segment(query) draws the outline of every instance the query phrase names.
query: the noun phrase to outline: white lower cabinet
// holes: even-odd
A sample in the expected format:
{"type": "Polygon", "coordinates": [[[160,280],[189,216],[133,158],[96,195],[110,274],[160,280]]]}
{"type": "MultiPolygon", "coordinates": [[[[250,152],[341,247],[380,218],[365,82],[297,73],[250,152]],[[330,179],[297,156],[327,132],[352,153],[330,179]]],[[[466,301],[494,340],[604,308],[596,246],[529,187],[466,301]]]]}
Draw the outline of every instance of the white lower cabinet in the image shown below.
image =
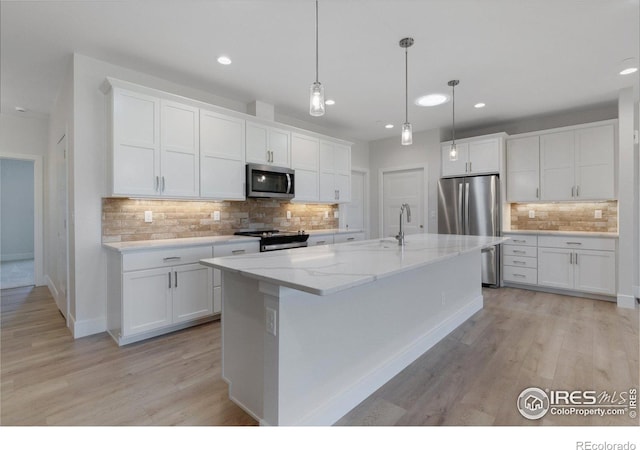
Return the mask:
{"type": "Polygon", "coordinates": [[[611,296],[616,294],[616,240],[611,238],[591,237],[563,235],[508,235],[511,239],[504,244],[503,263],[503,278],[505,282],[536,285],[550,288],[585,293],[611,296]],[[517,241],[523,242],[528,241],[524,244],[514,245],[517,241]],[[537,245],[531,243],[537,238],[537,245]]]}
{"type": "Polygon", "coordinates": [[[334,236],[334,243],[336,244],[340,243],[357,241],[364,240],[365,236],[364,233],[359,232],[357,233],[336,233],[334,236]]]}
{"type": "MultiPolygon", "coordinates": [[[[213,248],[213,257],[219,257],[230,256],[254,253],[258,253],[260,248],[258,238],[253,242],[215,244],[213,248]]],[[[213,269],[213,313],[221,313],[222,298],[221,285],[221,273],[219,269],[213,269]]]]}
{"type": "Polygon", "coordinates": [[[212,257],[212,246],[148,250],[127,253],[109,252],[108,261],[108,283],[107,287],[108,305],[107,329],[120,346],[126,344],[180,329],[212,316],[213,312],[213,273],[211,269],[199,264],[198,260],[212,257]]]}
{"type": "Polygon", "coordinates": [[[326,245],[333,244],[334,242],[334,235],[332,234],[323,234],[321,235],[310,235],[307,241],[308,246],[326,245]]]}
{"type": "Polygon", "coordinates": [[[321,245],[336,244],[364,240],[365,238],[365,232],[335,232],[337,233],[318,234],[310,235],[307,241],[309,247],[314,246],[321,245]]]}

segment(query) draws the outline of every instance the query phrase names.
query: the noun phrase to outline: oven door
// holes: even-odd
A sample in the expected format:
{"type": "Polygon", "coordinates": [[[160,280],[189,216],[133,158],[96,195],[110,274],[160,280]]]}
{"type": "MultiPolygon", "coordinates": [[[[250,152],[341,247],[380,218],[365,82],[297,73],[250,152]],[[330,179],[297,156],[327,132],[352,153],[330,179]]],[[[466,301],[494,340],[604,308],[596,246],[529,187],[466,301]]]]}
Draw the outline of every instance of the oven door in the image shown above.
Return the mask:
{"type": "Polygon", "coordinates": [[[264,165],[251,164],[246,165],[246,173],[247,197],[254,198],[294,198],[294,184],[295,176],[294,171],[290,169],[264,165]]]}

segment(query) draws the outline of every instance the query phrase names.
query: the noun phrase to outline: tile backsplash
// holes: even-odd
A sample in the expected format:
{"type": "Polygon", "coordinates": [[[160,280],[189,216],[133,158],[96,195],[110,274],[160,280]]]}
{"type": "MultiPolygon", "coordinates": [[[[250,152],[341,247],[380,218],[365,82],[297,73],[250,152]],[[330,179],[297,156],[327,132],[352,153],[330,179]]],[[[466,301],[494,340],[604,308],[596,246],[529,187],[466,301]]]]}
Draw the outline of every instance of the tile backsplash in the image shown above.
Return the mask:
{"type": "Polygon", "coordinates": [[[545,230],[568,231],[611,232],[618,232],[618,208],[617,201],[568,203],[532,203],[528,204],[518,203],[511,204],[511,230],[545,230]],[[596,211],[601,211],[602,218],[595,218],[596,211]],[[535,218],[529,218],[529,211],[534,211],[535,218]]]}
{"type": "Polygon", "coordinates": [[[217,202],[191,201],[147,200],[118,198],[102,198],[102,242],[113,242],[221,235],[229,235],[240,229],[255,228],[266,228],[291,231],[338,228],[338,219],[334,218],[334,212],[338,211],[338,205],[306,204],[291,203],[285,200],[269,199],[250,199],[240,202],[221,201],[217,202]],[[144,220],[145,211],[152,211],[152,222],[147,224],[144,220]],[[212,216],[215,210],[220,212],[220,220],[215,222],[212,216]],[[287,219],[287,211],[291,211],[291,219],[287,219]]]}

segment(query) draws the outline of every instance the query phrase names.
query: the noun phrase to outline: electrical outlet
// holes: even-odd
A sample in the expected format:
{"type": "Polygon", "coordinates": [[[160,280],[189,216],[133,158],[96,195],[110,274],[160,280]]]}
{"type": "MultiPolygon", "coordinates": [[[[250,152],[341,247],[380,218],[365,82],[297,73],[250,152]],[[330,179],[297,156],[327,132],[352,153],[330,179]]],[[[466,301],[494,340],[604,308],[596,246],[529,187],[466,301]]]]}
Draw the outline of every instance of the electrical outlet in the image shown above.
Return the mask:
{"type": "Polygon", "coordinates": [[[291,211],[286,211],[286,217],[289,221],[292,217],[291,211]]]}
{"type": "Polygon", "coordinates": [[[334,218],[337,219],[339,218],[339,211],[334,211],[334,218]]]}
{"type": "Polygon", "coordinates": [[[277,314],[275,309],[266,306],[265,311],[265,322],[266,332],[272,336],[276,336],[276,326],[277,314]]]}
{"type": "Polygon", "coordinates": [[[145,211],[144,214],[144,222],[147,223],[151,223],[153,220],[152,211],[145,211]]]}
{"type": "Polygon", "coordinates": [[[602,217],[602,210],[595,210],[594,214],[594,218],[599,219],[603,218],[602,217]]]}
{"type": "Polygon", "coordinates": [[[211,216],[214,221],[220,221],[220,211],[214,211],[211,216]]]}
{"type": "Polygon", "coordinates": [[[533,219],[534,217],[535,219],[535,210],[529,210],[528,215],[528,217],[533,219]]]}
{"type": "Polygon", "coordinates": [[[329,213],[328,211],[324,211],[324,219],[328,219],[329,217],[329,213]]]}

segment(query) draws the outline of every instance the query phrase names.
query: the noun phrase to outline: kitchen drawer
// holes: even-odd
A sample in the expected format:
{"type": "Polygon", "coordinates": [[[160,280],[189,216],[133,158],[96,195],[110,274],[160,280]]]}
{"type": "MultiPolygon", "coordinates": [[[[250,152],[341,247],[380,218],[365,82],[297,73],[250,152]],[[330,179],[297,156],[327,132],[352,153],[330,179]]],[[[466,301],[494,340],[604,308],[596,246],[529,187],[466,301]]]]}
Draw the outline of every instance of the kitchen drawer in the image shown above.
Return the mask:
{"type": "Polygon", "coordinates": [[[505,234],[504,236],[509,238],[509,240],[504,242],[504,245],[510,245],[531,246],[537,246],[538,240],[538,235],[519,235],[505,234]]]}
{"type": "Polygon", "coordinates": [[[536,247],[509,245],[504,245],[503,248],[504,256],[529,257],[537,257],[537,249],[536,247]]]}
{"type": "Polygon", "coordinates": [[[336,244],[340,243],[357,241],[364,240],[364,233],[338,233],[334,235],[334,243],[336,244]]]}
{"type": "Polygon", "coordinates": [[[259,252],[259,242],[256,238],[256,242],[236,243],[223,244],[219,244],[214,245],[213,250],[213,257],[220,257],[238,255],[242,254],[257,253],[259,252]]]}
{"type": "Polygon", "coordinates": [[[312,246],[332,244],[334,243],[334,236],[333,234],[330,234],[326,235],[310,235],[307,241],[308,245],[308,246],[312,246]]]}
{"type": "Polygon", "coordinates": [[[539,236],[538,245],[540,247],[544,247],[577,249],[601,250],[614,251],[616,248],[616,244],[615,239],[607,238],[592,237],[558,236],[539,236]]]}
{"type": "Polygon", "coordinates": [[[505,282],[509,282],[529,284],[537,284],[537,269],[533,268],[524,268],[509,266],[503,266],[503,279],[505,282]]]}
{"type": "Polygon", "coordinates": [[[510,255],[504,255],[504,266],[510,266],[526,268],[530,268],[537,269],[537,258],[531,257],[516,256],[510,255]]]}
{"type": "Polygon", "coordinates": [[[123,254],[122,261],[123,271],[128,271],[154,268],[159,267],[169,267],[177,265],[196,263],[203,259],[212,257],[212,245],[206,246],[168,248],[128,253],[123,254]]]}

